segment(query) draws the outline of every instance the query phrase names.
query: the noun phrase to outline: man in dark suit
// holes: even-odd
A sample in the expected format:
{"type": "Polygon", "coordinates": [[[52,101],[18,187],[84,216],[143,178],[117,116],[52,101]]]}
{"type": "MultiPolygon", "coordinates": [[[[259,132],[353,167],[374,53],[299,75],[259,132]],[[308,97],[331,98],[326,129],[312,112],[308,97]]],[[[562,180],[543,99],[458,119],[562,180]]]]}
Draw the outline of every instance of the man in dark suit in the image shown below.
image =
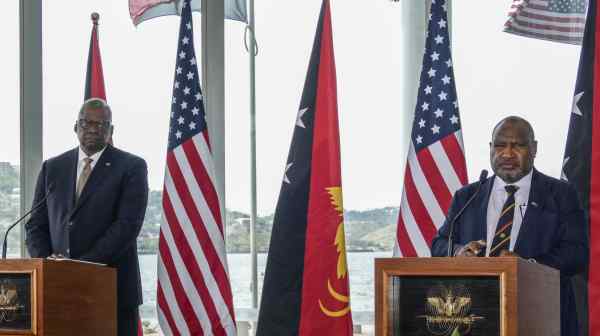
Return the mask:
{"type": "Polygon", "coordinates": [[[26,244],[31,257],[42,258],[58,256],[106,264],[117,269],[117,320],[119,336],[137,335],[138,307],[142,302],[141,284],[136,239],[142,226],[146,208],[148,191],[146,163],[143,159],[118,149],[107,143],[113,132],[110,107],[101,99],[92,98],[83,104],[74,127],[79,140],[79,147],[43,162],[36,186],[34,204],[48,196],[43,206],[35,212],[26,224],[26,244]]]}
{"type": "Polygon", "coordinates": [[[456,221],[454,229],[454,255],[466,257],[487,256],[517,256],[558,269],[561,275],[561,336],[578,336],[576,309],[570,277],[583,270],[588,261],[589,244],[585,230],[585,218],[575,189],[569,184],[538,172],[533,166],[537,145],[531,125],[524,119],[512,116],[501,120],[494,129],[490,146],[490,162],[495,175],[487,179],[479,187],[479,182],[468,185],[458,190],[455,194],[445,222],[432,242],[432,256],[446,256],[448,246],[449,222],[474,194],[473,201],[456,221]]]}

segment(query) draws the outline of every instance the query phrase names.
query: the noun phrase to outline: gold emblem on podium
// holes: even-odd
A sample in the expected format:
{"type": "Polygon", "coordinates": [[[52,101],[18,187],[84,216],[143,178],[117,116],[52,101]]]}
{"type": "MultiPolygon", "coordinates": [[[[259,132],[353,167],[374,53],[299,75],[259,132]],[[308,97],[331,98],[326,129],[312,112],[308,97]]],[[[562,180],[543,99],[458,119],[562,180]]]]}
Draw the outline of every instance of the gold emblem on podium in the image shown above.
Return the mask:
{"type": "Polygon", "coordinates": [[[478,316],[470,312],[472,301],[471,295],[468,289],[463,286],[443,286],[439,285],[429,289],[425,300],[426,314],[417,316],[417,318],[424,318],[427,330],[430,334],[438,336],[463,335],[468,334],[476,321],[485,319],[484,317],[478,316]]]}
{"type": "Polygon", "coordinates": [[[20,312],[25,306],[19,302],[18,292],[16,284],[8,280],[3,280],[5,281],[0,282],[0,324],[14,321],[18,316],[20,312]]]}

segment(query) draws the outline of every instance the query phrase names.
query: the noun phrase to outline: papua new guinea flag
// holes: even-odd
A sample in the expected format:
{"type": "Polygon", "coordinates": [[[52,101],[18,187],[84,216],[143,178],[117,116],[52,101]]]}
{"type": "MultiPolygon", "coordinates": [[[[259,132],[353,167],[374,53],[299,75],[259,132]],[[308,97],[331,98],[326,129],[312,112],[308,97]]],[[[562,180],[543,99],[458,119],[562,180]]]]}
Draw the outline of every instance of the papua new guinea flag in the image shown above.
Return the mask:
{"type": "Polygon", "coordinates": [[[106,101],[106,97],[102,65],[98,40],[98,25],[99,15],[93,12],[92,17],[93,24],[89,49],[86,76],[86,82],[84,96],[84,100],[91,98],[100,98],[106,101]]]}
{"type": "Polygon", "coordinates": [[[576,187],[583,207],[587,215],[587,230],[590,244],[589,263],[585,272],[572,278],[575,295],[580,333],[576,336],[600,336],[600,321],[598,317],[600,313],[600,90],[600,22],[598,18],[600,10],[597,0],[590,0],[589,4],[585,30],[582,45],[571,113],[562,172],[562,178],[568,181],[576,187]]]}
{"type": "Polygon", "coordinates": [[[257,331],[257,336],[286,335],[352,335],[352,322],[349,297],[349,287],[344,234],[340,154],[335,67],[332,38],[330,6],[328,0],[324,0],[322,5],[306,80],[296,121],[274,220],[260,307],[257,331]]]}

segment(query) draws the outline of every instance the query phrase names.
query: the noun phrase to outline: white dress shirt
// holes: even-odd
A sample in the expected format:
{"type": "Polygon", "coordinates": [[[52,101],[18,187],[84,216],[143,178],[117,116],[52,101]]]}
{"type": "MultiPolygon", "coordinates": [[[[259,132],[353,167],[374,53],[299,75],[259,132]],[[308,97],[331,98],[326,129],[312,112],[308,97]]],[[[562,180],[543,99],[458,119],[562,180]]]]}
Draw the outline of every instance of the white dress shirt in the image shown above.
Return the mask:
{"type": "MultiPolygon", "coordinates": [[[[77,170],[76,183],[77,184],[79,180],[79,178],[82,172],[85,165],[84,159],[88,157],[86,153],[79,146],[78,159],[77,170]]],[[[93,171],[94,168],[101,156],[104,151],[105,151],[106,147],[103,148],[103,149],[89,157],[92,161],[90,164],[90,171],[93,171]]],[[[77,190],[77,185],[76,185],[76,189],[74,190],[77,190]]]]}
{"type": "Polygon", "coordinates": [[[527,175],[523,177],[517,182],[508,184],[496,175],[493,181],[493,188],[490,195],[487,211],[487,227],[486,256],[489,256],[490,250],[496,230],[497,224],[504,205],[508,197],[508,194],[504,186],[513,185],[519,187],[515,194],[515,208],[513,222],[510,235],[510,240],[509,251],[513,251],[527,207],[531,186],[533,168],[527,175]]]}

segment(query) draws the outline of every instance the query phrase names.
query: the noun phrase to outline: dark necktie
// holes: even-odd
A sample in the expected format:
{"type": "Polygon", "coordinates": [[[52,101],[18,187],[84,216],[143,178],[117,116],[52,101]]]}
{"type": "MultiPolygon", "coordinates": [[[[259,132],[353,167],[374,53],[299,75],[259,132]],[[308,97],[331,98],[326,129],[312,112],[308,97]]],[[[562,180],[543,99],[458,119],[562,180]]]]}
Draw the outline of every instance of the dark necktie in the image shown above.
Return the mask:
{"type": "Polygon", "coordinates": [[[515,199],[515,194],[519,187],[512,185],[505,186],[508,197],[504,205],[496,227],[495,233],[490,250],[489,256],[494,257],[499,256],[502,250],[508,250],[510,246],[512,224],[513,224],[514,213],[516,204],[515,199]]]}

